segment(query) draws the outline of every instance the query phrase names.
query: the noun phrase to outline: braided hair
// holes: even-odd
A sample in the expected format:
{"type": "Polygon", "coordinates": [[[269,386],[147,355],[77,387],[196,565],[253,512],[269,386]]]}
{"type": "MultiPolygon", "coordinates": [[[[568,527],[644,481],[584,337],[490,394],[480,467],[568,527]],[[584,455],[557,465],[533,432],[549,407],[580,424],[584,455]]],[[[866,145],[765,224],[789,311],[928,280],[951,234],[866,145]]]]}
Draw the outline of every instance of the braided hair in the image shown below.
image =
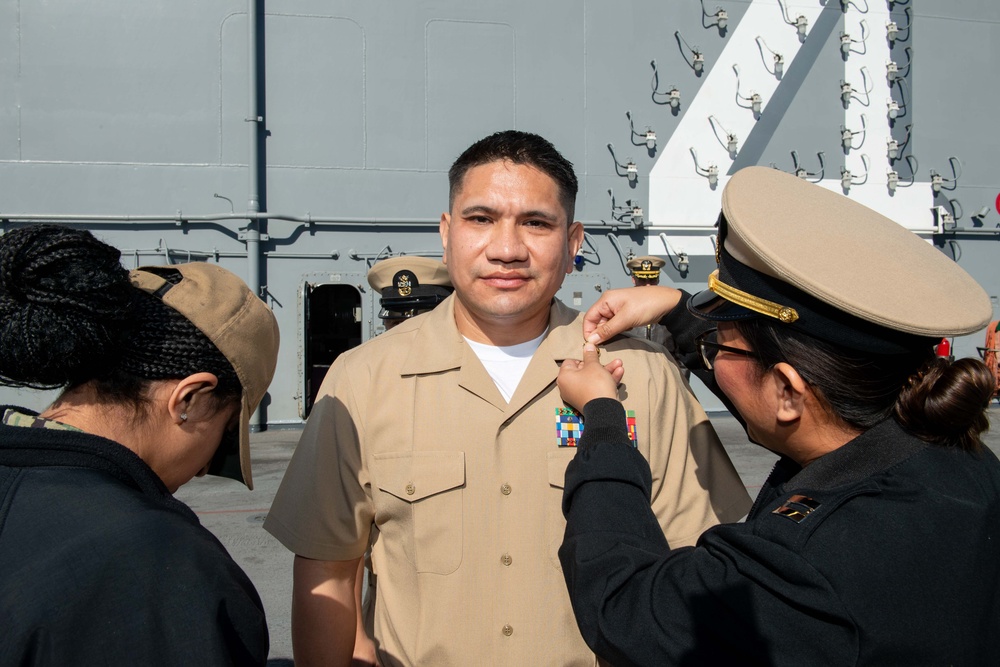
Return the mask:
{"type": "MultiPolygon", "coordinates": [[[[45,389],[72,388],[94,381],[102,400],[142,407],[149,381],[182,378],[197,372],[211,372],[220,379],[215,395],[225,400],[240,395],[241,385],[230,363],[207,337],[182,315],[158,299],[131,286],[128,273],[120,264],[120,251],[94,237],[90,232],[58,225],[42,224],[17,229],[0,236],[0,385],[45,389]]],[[[163,267],[154,270],[174,284],[182,278],[178,271],[163,267]]]]}

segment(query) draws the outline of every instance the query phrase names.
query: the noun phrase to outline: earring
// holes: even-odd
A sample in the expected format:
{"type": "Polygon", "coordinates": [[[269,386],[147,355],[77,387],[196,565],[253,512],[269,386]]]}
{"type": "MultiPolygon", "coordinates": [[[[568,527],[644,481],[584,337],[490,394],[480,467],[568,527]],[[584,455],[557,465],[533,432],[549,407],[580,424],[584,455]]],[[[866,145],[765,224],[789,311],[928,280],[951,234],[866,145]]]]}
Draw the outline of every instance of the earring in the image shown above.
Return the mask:
{"type": "Polygon", "coordinates": [[[183,421],[187,421],[188,417],[187,413],[185,412],[180,414],[180,419],[183,421]]]}

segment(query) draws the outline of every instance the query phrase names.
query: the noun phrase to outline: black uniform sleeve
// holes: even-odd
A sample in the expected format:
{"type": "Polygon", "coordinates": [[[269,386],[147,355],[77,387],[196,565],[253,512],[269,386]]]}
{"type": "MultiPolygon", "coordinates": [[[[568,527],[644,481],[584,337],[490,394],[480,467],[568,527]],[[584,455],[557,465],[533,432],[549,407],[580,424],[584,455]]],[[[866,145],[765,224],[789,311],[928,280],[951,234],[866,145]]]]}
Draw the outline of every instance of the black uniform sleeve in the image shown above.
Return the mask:
{"type": "Polygon", "coordinates": [[[706,385],[723,403],[731,414],[745,425],[744,421],[729,399],[718,386],[713,372],[705,369],[695,341],[698,336],[705,331],[715,327],[715,323],[702,320],[691,314],[686,305],[692,295],[680,289],[683,296],[677,306],[663,317],[659,323],[667,328],[673,337],[676,346],[675,359],[706,385]]]}
{"type": "Polygon", "coordinates": [[[756,535],[752,524],[721,525],[705,533],[697,546],[670,550],[649,505],[651,478],[646,460],[628,443],[623,408],[611,399],[594,399],[583,408],[586,426],[575,458],[567,469],[563,508],[568,523],[559,556],[582,637],[598,655],[616,665],[789,664],[853,664],[858,648],[858,637],[848,613],[825,578],[794,551],[756,535]]]}
{"type": "Polygon", "coordinates": [[[692,295],[684,290],[680,290],[682,297],[678,305],[658,322],[667,328],[673,337],[676,347],[675,357],[685,366],[696,371],[703,367],[699,353],[694,342],[696,337],[705,330],[712,328],[713,324],[697,318],[688,311],[687,304],[692,295]]]}

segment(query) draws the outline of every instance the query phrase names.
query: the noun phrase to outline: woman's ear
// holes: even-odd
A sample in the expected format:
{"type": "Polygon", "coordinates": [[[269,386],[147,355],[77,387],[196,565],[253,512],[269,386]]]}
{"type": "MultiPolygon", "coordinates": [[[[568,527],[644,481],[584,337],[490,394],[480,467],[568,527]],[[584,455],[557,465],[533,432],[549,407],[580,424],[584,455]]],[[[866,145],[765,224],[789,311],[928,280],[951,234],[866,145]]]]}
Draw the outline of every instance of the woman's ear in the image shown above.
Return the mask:
{"type": "Polygon", "coordinates": [[[775,417],[779,423],[787,424],[800,420],[805,410],[807,396],[813,393],[808,385],[794,367],[784,362],[780,362],[772,367],[768,372],[772,380],[775,402],[775,417]]]}
{"type": "Polygon", "coordinates": [[[216,375],[206,372],[200,372],[188,376],[178,381],[168,396],[167,407],[171,419],[176,425],[181,425],[190,420],[200,420],[211,416],[214,412],[214,404],[208,400],[210,395],[218,385],[219,381],[216,375]]]}

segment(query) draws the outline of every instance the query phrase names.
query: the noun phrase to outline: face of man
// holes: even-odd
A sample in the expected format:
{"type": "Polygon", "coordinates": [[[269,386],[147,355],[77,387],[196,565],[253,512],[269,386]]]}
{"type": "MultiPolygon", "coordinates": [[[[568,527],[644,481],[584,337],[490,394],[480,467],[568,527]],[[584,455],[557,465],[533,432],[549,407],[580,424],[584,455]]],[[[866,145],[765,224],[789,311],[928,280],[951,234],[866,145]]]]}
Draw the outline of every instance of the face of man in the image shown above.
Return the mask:
{"type": "Polygon", "coordinates": [[[440,227],[445,261],[458,297],[455,306],[456,320],[460,333],[473,340],[498,345],[510,345],[529,340],[541,334],[547,325],[550,302],[562,283],[564,275],[572,271],[573,259],[583,241],[583,228],[580,222],[569,223],[566,212],[560,202],[558,185],[553,179],[533,166],[498,161],[471,168],[466,173],[450,212],[442,215],[440,227]]]}

